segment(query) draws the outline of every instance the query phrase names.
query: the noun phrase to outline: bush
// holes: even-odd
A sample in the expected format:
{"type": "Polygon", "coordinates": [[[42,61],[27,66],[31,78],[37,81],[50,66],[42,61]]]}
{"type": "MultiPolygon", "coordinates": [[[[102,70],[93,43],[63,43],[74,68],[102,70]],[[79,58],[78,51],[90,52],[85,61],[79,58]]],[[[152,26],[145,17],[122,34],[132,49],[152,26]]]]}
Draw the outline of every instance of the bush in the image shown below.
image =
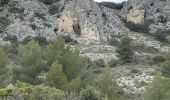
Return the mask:
{"type": "Polygon", "coordinates": [[[132,73],[140,73],[142,72],[138,69],[133,69],[129,72],[132,73]]]}
{"type": "MultiPolygon", "coordinates": [[[[18,95],[20,96],[24,96],[26,100],[65,100],[64,97],[64,92],[58,89],[52,87],[41,85],[31,85],[26,83],[18,82],[17,82],[15,86],[16,87],[20,90],[21,90],[21,93],[25,95],[18,95]]],[[[14,96],[16,96],[15,94],[14,96]]]]}
{"type": "Polygon", "coordinates": [[[0,7],[8,4],[10,0],[0,0],[0,7]]]}
{"type": "Polygon", "coordinates": [[[97,4],[101,5],[99,6],[103,6],[113,9],[122,9],[125,2],[120,3],[108,2],[102,2],[97,4]]]}
{"type": "Polygon", "coordinates": [[[112,67],[116,67],[118,64],[119,63],[118,60],[113,59],[109,62],[109,66],[112,67]]]}
{"type": "Polygon", "coordinates": [[[117,39],[115,38],[117,37],[112,37],[109,41],[109,45],[113,46],[117,46],[116,47],[120,45],[120,41],[117,39]]]}
{"type": "Polygon", "coordinates": [[[170,96],[170,80],[167,78],[161,77],[159,77],[155,79],[152,84],[147,87],[146,90],[145,94],[144,95],[144,100],[169,100],[170,96]]]}
{"type": "MultiPolygon", "coordinates": [[[[13,7],[11,7],[7,10],[11,13],[16,13],[23,14],[25,9],[23,8],[19,8],[15,6],[13,7]]],[[[22,16],[21,14],[20,16],[22,16]]]]}
{"type": "Polygon", "coordinates": [[[161,30],[161,31],[151,34],[153,36],[158,40],[164,42],[169,42],[168,37],[167,39],[168,34],[169,36],[170,30],[165,31],[161,30]]]}
{"type": "Polygon", "coordinates": [[[127,27],[131,30],[135,32],[145,33],[149,33],[149,26],[152,25],[150,24],[154,22],[152,21],[146,21],[142,24],[136,24],[133,22],[128,21],[130,22],[125,21],[127,20],[121,20],[125,23],[126,27],[127,27]]]}
{"type": "Polygon", "coordinates": [[[156,63],[161,63],[165,61],[167,59],[165,57],[161,55],[158,55],[153,57],[153,61],[156,63]]]}
{"type": "Polygon", "coordinates": [[[111,69],[112,68],[105,67],[107,68],[104,68],[101,72],[100,76],[98,78],[94,79],[94,83],[93,83],[95,88],[99,90],[100,90],[101,93],[104,98],[106,95],[107,99],[105,100],[121,100],[121,97],[119,97],[124,95],[122,95],[123,93],[119,91],[118,86],[116,84],[116,80],[114,76],[113,77],[113,73],[111,69]]]}
{"type": "Polygon", "coordinates": [[[0,33],[3,33],[8,25],[10,24],[10,21],[5,17],[0,17],[0,33]]]}
{"type": "Polygon", "coordinates": [[[78,42],[70,37],[71,36],[64,36],[65,43],[69,43],[78,44],[78,42]]]}
{"type": "Polygon", "coordinates": [[[22,44],[26,44],[30,42],[32,39],[32,37],[31,36],[27,36],[23,39],[22,44]]]}
{"type": "Polygon", "coordinates": [[[96,60],[92,62],[94,67],[97,68],[104,68],[105,67],[105,63],[103,59],[98,59],[100,60],[96,60]]]}
{"type": "Polygon", "coordinates": [[[167,62],[162,63],[161,67],[162,67],[161,71],[164,76],[169,77],[170,77],[170,61],[165,61],[167,62]]]}
{"type": "Polygon", "coordinates": [[[3,40],[6,41],[11,41],[13,43],[18,41],[18,40],[17,36],[13,35],[7,35],[9,36],[5,36],[3,40]]]}
{"type": "Polygon", "coordinates": [[[60,1],[58,0],[38,0],[40,1],[44,3],[44,4],[51,5],[54,3],[60,1]]]}
{"type": "Polygon", "coordinates": [[[84,89],[82,89],[82,91],[80,93],[80,99],[83,100],[102,100],[100,96],[100,92],[95,89],[94,87],[88,86],[84,89]]]}
{"type": "Polygon", "coordinates": [[[37,42],[42,46],[49,44],[48,43],[47,39],[45,37],[39,36],[37,36],[32,39],[37,42]]]}
{"type": "Polygon", "coordinates": [[[6,73],[8,70],[6,66],[8,65],[9,61],[9,59],[7,55],[5,50],[1,47],[0,48],[0,76],[4,74],[6,74],[6,73]]]}
{"type": "Polygon", "coordinates": [[[159,50],[155,48],[150,46],[146,46],[145,44],[133,43],[132,47],[134,51],[143,52],[150,53],[154,54],[152,53],[157,53],[158,51],[159,50]]]}
{"type": "Polygon", "coordinates": [[[51,6],[50,5],[49,10],[50,14],[54,15],[55,14],[60,12],[65,8],[63,7],[59,7],[62,5],[57,5],[55,4],[51,6]]]}

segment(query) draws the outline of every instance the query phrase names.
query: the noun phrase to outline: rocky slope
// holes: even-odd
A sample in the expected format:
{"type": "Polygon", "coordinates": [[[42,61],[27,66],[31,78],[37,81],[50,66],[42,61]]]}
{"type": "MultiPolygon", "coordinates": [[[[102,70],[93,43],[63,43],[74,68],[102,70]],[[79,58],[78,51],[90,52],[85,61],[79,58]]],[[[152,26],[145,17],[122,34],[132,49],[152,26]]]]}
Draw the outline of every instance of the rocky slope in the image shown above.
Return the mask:
{"type": "MultiPolygon", "coordinates": [[[[18,41],[24,41],[28,36],[33,37],[40,36],[44,37],[49,41],[54,40],[57,36],[61,35],[68,36],[77,41],[79,45],[76,45],[80,51],[80,55],[85,56],[89,58],[93,61],[103,59],[106,63],[113,59],[115,60],[117,59],[115,50],[117,46],[109,45],[108,41],[113,37],[117,38],[118,40],[120,39],[114,36],[126,35],[132,39],[133,43],[136,47],[135,53],[137,57],[136,58],[144,57],[153,56],[159,53],[164,53],[169,51],[169,47],[151,36],[147,35],[143,33],[134,32],[128,29],[125,25],[121,19],[123,18],[129,21],[136,23],[142,23],[152,20],[150,27],[150,32],[153,33],[161,31],[165,31],[170,30],[170,0],[128,0],[128,2],[124,4],[124,7],[120,10],[113,9],[98,5],[97,3],[92,0],[50,0],[52,1],[44,0],[10,0],[8,4],[3,7],[0,7],[0,18],[4,17],[8,19],[10,23],[2,33],[0,33],[0,44],[10,43],[8,39],[4,39],[7,37],[17,37],[18,41]]],[[[118,78],[118,85],[128,92],[132,93],[136,92],[139,93],[144,91],[144,86],[150,83],[153,79],[154,68],[140,68],[137,66],[134,67],[141,71],[141,73],[129,74],[132,68],[122,67],[113,69],[118,78]],[[138,84],[134,83],[137,82],[138,84]]]]}
{"type": "Polygon", "coordinates": [[[164,30],[170,30],[170,1],[168,0],[128,0],[128,2],[124,4],[124,7],[118,15],[118,11],[102,6],[97,5],[93,0],[53,0],[50,2],[46,0],[10,0],[8,4],[4,7],[2,7],[0,13],[0,17],[6,17],[10,20],[11,24],[7,26],[6,30],[1,36],[1,44],[4,37],[10,35],[17,36],[18,40],[21,41],[28,36],[34,37],[39,35],[45,37],[49,40],[53,40],[57,35],[68,35],[72,38],[78,41],[79,43],[88,44],[92,42],[106,42],[113,36],[118,35],[122,35],[130,33],[129,29],[128,29],[120,19],[119,15],[120,16],[124,17],[127,21],[131,21],[137,23],[142,23],[145,21],[152,20],[152,24],[150,26],[150,32],[153,33],[164,30]]]}

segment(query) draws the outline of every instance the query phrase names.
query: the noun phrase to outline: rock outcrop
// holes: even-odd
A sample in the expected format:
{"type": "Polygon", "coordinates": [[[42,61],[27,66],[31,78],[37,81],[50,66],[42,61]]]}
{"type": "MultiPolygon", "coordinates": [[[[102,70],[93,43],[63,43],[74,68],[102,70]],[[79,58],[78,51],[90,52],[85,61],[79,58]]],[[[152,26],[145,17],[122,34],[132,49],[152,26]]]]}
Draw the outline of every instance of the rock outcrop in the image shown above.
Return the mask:
{"type": "Polygon", "coordinates": [[[128,2],[124,4],[124,8],[122,9],[122,13],[124,17],[125,17],[127,21],[131,21],[135,23],[141,23],[145,21],[151,21],[153,22],[151,26],[150,27],[150,32],[153,33],[157,32],[161,30],[166,30],[170,29],[170,1],[168,0],[128,0],[128,2]]]}
{"type": "MultiPolygon", "coordinates": [[[[47,38],[47,40],[51,40],[55,39],[59,35],[67,35],[76,40],[80,43],[96,43],[107,42],[112,36],[119,35],[128,34],[129,32],[128,27],[127,29],[122,21],[121,21],[119,16],[115,10],[106,7],[100,6],[92,0],[54,0],[50,1],[42,0],[10,0],[8,5],[2,8],[0,12],[0,17],[7,17],[11,22],[4,33],[0,35],[0,40],[2,44],[5,36],[13,35],[17,37],[19,41],[23,41],[27,36],[35,37],[36,36],[42,36],[47,38]]],[[[150,32],[153,33],[158,32],[161,30],[165,30],[165,31],[170,29],[170,0],[128,0],[128,2],[124,4],[124,7],[121,12],[121,16],[127,19],[127,21],[131,21],[137,23],[142,23],[145,21],[152,20],[153,23],[150,26],[150,32]]]]}
{"type": "Polygon", "coordinates": [[[129,12],[128,10],[126,17],[128,22],[129,21],[136,23],[143,23],[145,19],[144,20],[145,12],[143,5],[139,4],[140,5],[135,5],[131,8],[129,8],[129,12]]]}
{"type": "Polygon", "coordinates": [[[7,6],[0,12],[0,15],[7,17],[11,22],[11,23],[7,28],[6,30],[1,37],[1,41],[2,43],[4,37],[9,36],[15,36],[17,37],[19,41],[23,41],[27,36],[35,37],[36,36],[42,36],[47,38],[47,40],[52,40],[56,38],[56,36],[61,35],[68,35],[79,42],[79,43],[106,42],[113,36],[116,35],[121,35],[129,33],[128,27],[127,29],[124,25],[124,24],[114,12],[115,11],[105,7],[99,7],[95,1],[91,0],[55,0],[48,2],[45,0],[11,0],[7,6]]]}
{"type": "Polygon", "coordinates": [[[7,36],[16,36],[18,39],[18,41],[22,41],[28,36],[34,37],[37,36],[41,36],[46,37],[47,40],[51,40],[55,39],[56,35],[54,31],[54,30],[56,26],[59,15],[64,6],[64,2],[65,0],[58,1],[58,0],[52,4],[49,5],[44,2],[41,2],[44,0],[10,0],[8,4],[0,13],[1,17],[7,17],[10,21],[9,27],[8,25],[4,33],[1,33],[1,43],[3,43],[3,38],[7,36]]]}
{"type": "Polygon", "coordinates": [[[60,19],[58,27],[58,33],[61,35],[68,35],[73,38],[77,40],[80,43],[100,42],[106,42],[114,35],[119,35],[126,34],[128,33],[128,29],[124,26],[123,22],[120,20],[118,16],[114,14],[114,11],[108,8],[103,7],[99,7],[93,0],[74,0],[72,1],[71,1],[66,5],[61,18],[60,19]]]}

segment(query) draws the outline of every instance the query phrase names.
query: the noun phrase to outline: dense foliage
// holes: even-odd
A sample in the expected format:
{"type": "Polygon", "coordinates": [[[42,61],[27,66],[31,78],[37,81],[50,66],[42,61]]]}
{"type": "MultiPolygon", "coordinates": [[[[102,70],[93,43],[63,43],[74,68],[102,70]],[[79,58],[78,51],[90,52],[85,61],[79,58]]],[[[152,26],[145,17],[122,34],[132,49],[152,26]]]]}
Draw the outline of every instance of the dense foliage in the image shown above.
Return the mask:
{"type": "MultiPolygon", "coordinates": [[[[85,92],[91,92],[92,97],[97,100],[107,98],[107,100],[119,100],[113,98],[119,98],[117,91],[117,85],[112,81],[114,78],[110,72],[109,69],[105,68],[105,64],[103,60],[101,63],[101,60],[92,62],[85,58],[80,56],[76,48],[72,48],[69,44],[65,44],[65,40],[61,36],[54,41],[54,42],[41,44],[42,41],[44,43],[44,41],[35,40],[34,38],[30,39],[26,42],[22,43],[16,43],[19,45],[15,45],[16,51],[12,56],[16,58],[15,63],[8,57],[7,53],[4,48],[0,48],[0,60],[1,76],[6,75],[6,72],[10,74],[5,78],[8,79],[8,83],[17,84],[8,87],[0,89],[0,95],[5,98],[12,100],[13,97],[18,98],[26,98],[23,100],[65,100],[69,98],[69,100],[74,99],[72,100],[79,99],[85,100],[88,98],[85,92]],[[97,67],[101,68],[102,78],[98,78],[98,74],[95,69],[97,67]],[[15,89],[19,89],[20,92],[17,92],[20,97],[17,97],[15,93],[14,94],[15,89]],[[107,85],[104,89],[103,85],[107,85]],[[25,81],[27,83],[21,83],[25,81]],[[58,96],[62,98],[58,99],[58,96]]],[[[1,79],[2,83],[5,80],[1,79]]],[[[6,84],[2,86],[7,86],[6,84]]]]}
{"type": "Polygon", "coordinates": [[[18,62],[19,64],[16,68],[15,66],[14,72],[15,76],[13,77],[17,80],[18,80],[30,83],[35,84],[39,83],[40,80],[39,80],[38,76],[41,72],[45,70],[46,65],[46,61],[43,58],[43,53],[42,49],[37,42],[33,41],[29,42],[28,44],[24,45],[20,45],[18,49],[18,56],[17,54],[18,58],[19,62],[18,62]]]}
{"type": "Polygon", "coordinates": [[[145,95],[145,99],[143,100],[168,100],[170,97],[170,79],[169,78],[159,77],[157,78],[156,78],[154,82],[148,87],[146,92],[145,95]]]}

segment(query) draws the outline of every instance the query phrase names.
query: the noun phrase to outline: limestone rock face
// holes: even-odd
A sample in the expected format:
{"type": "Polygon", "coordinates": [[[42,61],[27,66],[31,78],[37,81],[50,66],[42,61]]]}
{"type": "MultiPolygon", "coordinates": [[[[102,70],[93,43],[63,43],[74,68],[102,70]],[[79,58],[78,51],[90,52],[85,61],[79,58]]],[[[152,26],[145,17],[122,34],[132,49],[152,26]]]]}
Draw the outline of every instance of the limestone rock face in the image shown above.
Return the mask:
{"type": "Polygon", "coordinates": [[[131,8],[127,14],[127,21],[130,21],[136,23],[143,23],[145,19],[144,20],[145,12],[143,5],[140,4],[138,5],[133,6],[133,8],[131,8]]]}
{"type": "Polygon", "coordinates": [[[100,7],[92,0],[72,0],[66,5],[61,18],[60,19],[57,33],[60,35],[69,35],[80,43],[102,42],[107,42],[111,36],[116,35],[128,34],[128,29],[124,26],[123,22],[120,20],[118,16],[116,16],[112,10],[104,7],[100,7]]]}
{"type": "Polygon", "coordinates": [[[128,2],[124,4],[124,8],[122,9],[122,13],[126,18],[127,16],[127,21],[131,21],[137,23],[141,23],[145,20],[146,21],[150,20],[154,22],[152,26],[151,24],[150,31],[151,33],[158,32],[160,30],[166,30],[170,29],[170,0],[128,0],[128,2]]]}
{"type": "Polygon", "coordinates": [[[0,12],[0,16],[4,16],[8,18],[11,22],[4,33],[0,36],[0,40],[1,44],[3,42],[3,38],[7,36],[15,36],[17,37],[19,41],[23,41],[27,36],[35,37],[36,36],[42,36],[47,38],[47,40],[51,40],[55,39],[57,35],[55,34],[62,35],[68,35],[79,42],[80,43],[102,42],[106,42],[114,35],[120,35],[129,33],[129,31],[124,25],[124,24],[114,12],[115,11],[104,7],[99,7],[95,1],[91,0],[55,0],[48,2],[45,0],[11,0],[7,6],[1,11],[0,12]]]}
{"type": "Polygon", "coordinates": [[[7,27],[5,32],[1,34],[1,38],[0,40],[2,44],[2,42],[4,37],[9,36],[15,36],[17,37],[19,41],[23,41],[27,36],[35,37],[36,36],[41,36],[46,37],[47,40],[51,40],[55,39],[56,35],[54,31],[54,30],[56,26],[57,20],[62,8],[63,8],[65,0],[57,1],[50,5],[44,4],[46,3],[40,2],[43,0],[10,0],[9,4],[0,12],[0,15],[2,15],[6,17],[10,20],[10,25],[8,26],[7,27]],[[61,6],[58,6],[59,5],[61,6]]]}

